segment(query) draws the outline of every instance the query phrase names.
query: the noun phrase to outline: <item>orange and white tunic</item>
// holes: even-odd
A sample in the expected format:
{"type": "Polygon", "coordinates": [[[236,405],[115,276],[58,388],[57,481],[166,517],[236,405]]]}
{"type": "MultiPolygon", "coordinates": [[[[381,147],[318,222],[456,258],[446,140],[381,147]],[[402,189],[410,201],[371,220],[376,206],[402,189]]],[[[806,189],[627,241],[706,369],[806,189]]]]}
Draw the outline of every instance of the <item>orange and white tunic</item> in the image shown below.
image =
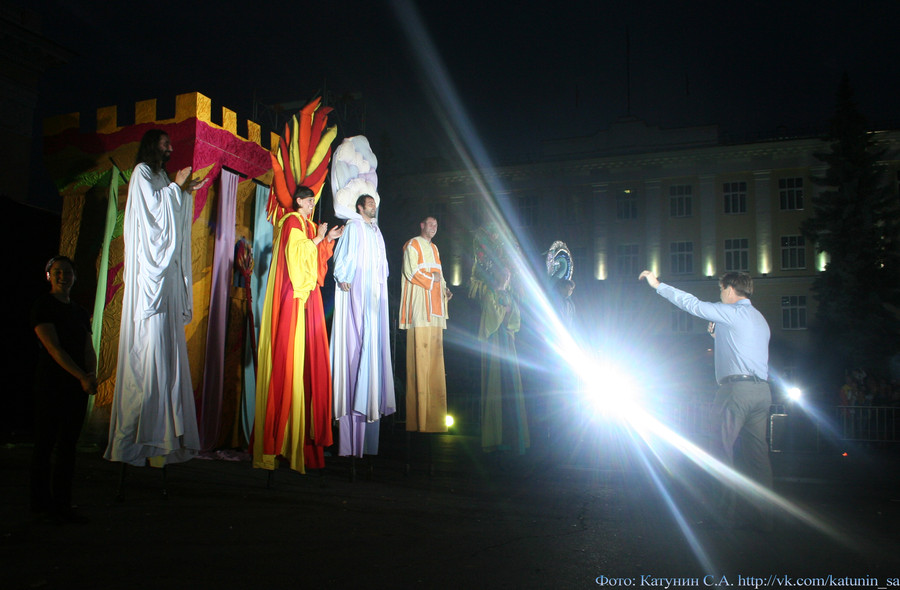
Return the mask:
{"type": "Polygon", "coordinates": [[[418,236],[405,243],[402,273],[402,287],[399,329],[407,329],[417,327],[438,327],[445,330],[448,316],[442,267],[439,252],[437,246],[418,236]],[[439,273],[440,279],[435,279],[435,271],[439,273]]]}
{"type": "Polygon", "coordinates": [[[402,274],[402,290],[400,314],[400,329],[407,330],[407,355],[406,431],[429,432],[446,432],[447,396],[443,349],[443,334],[448,316],[444,282],[439,252],[434,244],[420,237],[415,237],[405,244],[402,274]]]}

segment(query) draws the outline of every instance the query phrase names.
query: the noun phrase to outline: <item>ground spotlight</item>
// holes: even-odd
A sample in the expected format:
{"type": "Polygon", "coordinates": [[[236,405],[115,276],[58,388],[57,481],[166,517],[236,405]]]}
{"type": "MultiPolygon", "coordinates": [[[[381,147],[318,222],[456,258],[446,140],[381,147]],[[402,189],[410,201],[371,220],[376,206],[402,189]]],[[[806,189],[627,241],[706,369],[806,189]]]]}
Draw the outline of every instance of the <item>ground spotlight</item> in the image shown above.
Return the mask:
{"type": "Polygon", "coordinates": [[[453,426],[455,422],[454,418],[450,415],[448,413],[445,418],[445,423],[448,428],[452,427],[453,426]]]}

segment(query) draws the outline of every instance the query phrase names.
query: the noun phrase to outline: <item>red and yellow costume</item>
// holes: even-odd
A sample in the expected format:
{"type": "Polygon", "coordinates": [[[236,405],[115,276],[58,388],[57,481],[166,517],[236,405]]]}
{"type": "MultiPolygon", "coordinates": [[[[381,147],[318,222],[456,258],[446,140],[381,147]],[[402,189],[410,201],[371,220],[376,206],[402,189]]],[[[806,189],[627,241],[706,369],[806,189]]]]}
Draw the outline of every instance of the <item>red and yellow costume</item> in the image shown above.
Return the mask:
{"type": "Polygon", "coordinates": [[[292,469],[304,474],[306,467],[319,468],[324,467],[324,448],[333,444],[331,429],[332,413],[332,393],[328,342],[320,287],[324,282],[328,259],[332,256],[334,243],[324,239],[317,245],[311,240],[317,236],[317,224],[293,210],[293,194],[298,186],[307,186],[312,190],[318,204],[331,156],[330,145],[336,134],[336,127],[325,129],[329,108],[320,108],[318,98],[293,118],[272,158],[274,172],[273,187],[268,206],[269,219],[274,225],[273,250],[260,329],[257,375],[257,389],[252,466],[269,470],[277,468],[277,456],[285,458],[292,469]]]}

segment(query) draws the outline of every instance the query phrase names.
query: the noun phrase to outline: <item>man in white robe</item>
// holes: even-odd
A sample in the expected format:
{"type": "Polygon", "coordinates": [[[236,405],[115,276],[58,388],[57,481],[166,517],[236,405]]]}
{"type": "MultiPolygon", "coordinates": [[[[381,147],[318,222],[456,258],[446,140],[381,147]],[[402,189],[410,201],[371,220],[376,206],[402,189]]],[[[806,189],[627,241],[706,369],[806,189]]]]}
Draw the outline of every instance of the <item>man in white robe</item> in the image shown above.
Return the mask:
{"type": "Polygon", "coordinates": [[[168,135],[160,130],[150,130],[143,136],[129,185],[124,224],[124,286],[115,391],[112,405],[108,446],[104,458],[143,467],[149,458],[154,466],[190,460],[200,448],[184,327],[192,318],[191,228],[193,213],[192,191],[207,183],[191,179],[191,167],[177,172],[174,182],[170,182],[164,166],[173,150],[168,135]]]}
{"type": "Polygon", "coordinates": [[[379,418],[395,412],[395,396],[390,352],[387,287],[388,269],[384,241],[375,219],[377,207],[373,196],[361,195],[356,203],[357,217],[348,221],[334,253],[334,275],[337,285],[331,339],[331,357],[334,388],[334,417],[339,423],[339,455],[361,457],[365,454],[378,454],[379,418]]]}

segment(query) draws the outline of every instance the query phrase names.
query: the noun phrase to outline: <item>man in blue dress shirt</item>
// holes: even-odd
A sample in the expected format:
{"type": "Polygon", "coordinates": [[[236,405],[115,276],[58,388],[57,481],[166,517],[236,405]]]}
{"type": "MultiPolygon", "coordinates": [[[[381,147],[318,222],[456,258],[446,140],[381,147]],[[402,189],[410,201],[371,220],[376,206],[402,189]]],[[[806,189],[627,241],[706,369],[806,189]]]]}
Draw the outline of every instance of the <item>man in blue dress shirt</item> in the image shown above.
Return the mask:
{"type": "MultiPolygon", "coordinates": [[[[771,393],[768,381],[768,349],[770,330],[766,320],[750,301],[753,291],[753,280],[746,272],[727,272],[719,278],[720,302],[704,302],[692,295],[661,282],[651,271],[645,270],[639,275],[660,295],[682,310],[710,322],[709,330],[715,341],[715,370],[718,387],[713,409],[718,431],[713,438],[713,448],[717,458],[730,467],[734,467],[734,446],[740,437],[740,458],[747,476],[769,489],[772,484],[772,473],[766,438],[766,426],[771,404],[771,393]]],[[[764,529],[771,526],[770,516],[763,510],[763,519],[759,523],[764,529]]]]}

